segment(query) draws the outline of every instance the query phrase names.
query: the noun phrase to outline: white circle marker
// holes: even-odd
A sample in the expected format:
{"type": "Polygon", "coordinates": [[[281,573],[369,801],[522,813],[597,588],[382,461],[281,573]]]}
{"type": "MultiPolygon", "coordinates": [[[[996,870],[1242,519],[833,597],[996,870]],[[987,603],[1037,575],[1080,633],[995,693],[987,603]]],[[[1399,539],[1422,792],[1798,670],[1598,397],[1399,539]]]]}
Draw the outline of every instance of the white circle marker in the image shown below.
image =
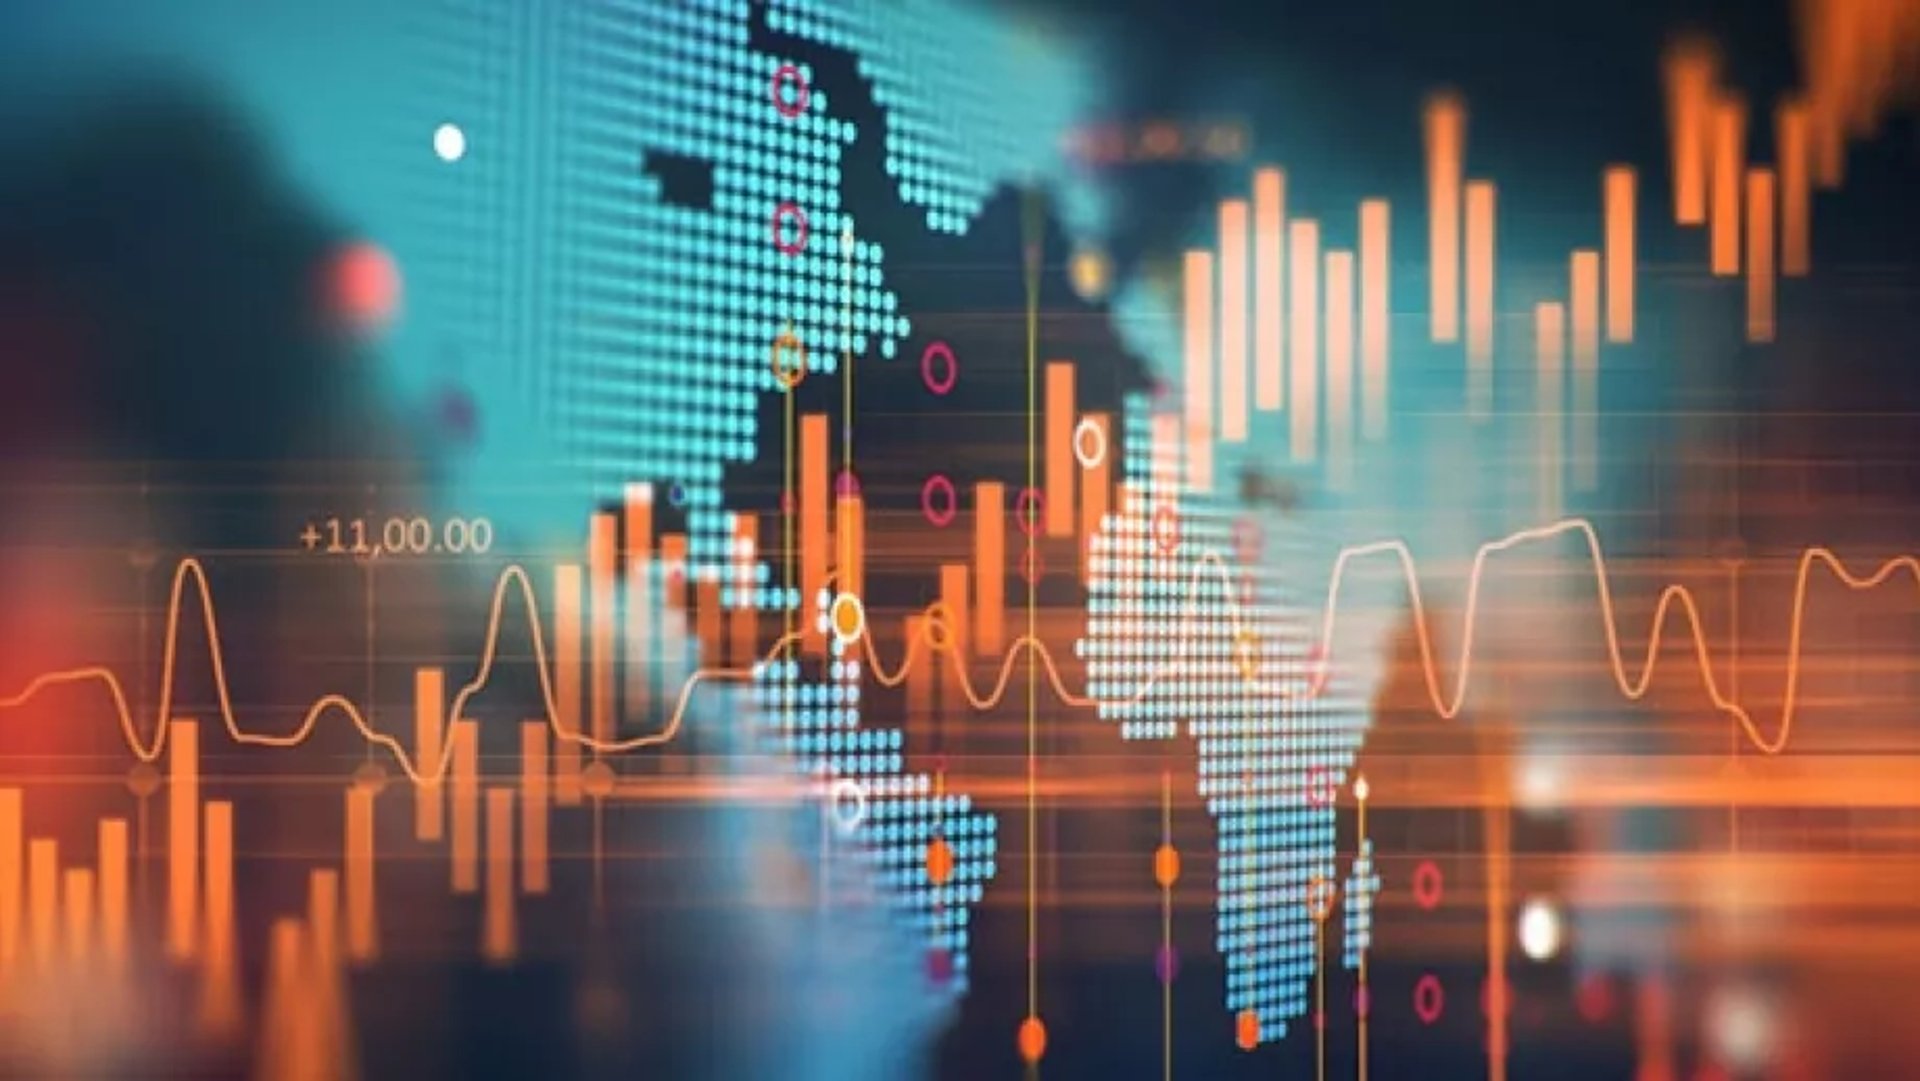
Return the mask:
{"type": "Polygon", "coordinates": [[[842,777],[835,780],[830,787],[828,805],[835,828],[844,836],[851,836],[863,823],[868,811],[868,793],[865,785],[856,780],[842,777]]]}
{"type": "Polygon", "coordinates": [[[1103,427],[1089,418],[1082,418],[1074,429],[1070,442],[1075,458],[1084,469],[1096,468],[1105,460],[1108,448],[1106,432],[1103,427]]]}
{"type": "Polygon", "coordinates": [[[1563,930],[1560,915],[1549,900],[1537,897],[1527,900],[1519,917],[1518,938],[1523,952],[1533,961],[1545,961],[1552,958],[1560,948],[1563,930]]]}
{"type": "Polygon", "coordinates": [[[452,123],[442,123],[435,131],[433,137],[433,145],[436,155],[442,160],[449,163],[458,161],[466,155],[467,141],[463,129],[452,123]]]}

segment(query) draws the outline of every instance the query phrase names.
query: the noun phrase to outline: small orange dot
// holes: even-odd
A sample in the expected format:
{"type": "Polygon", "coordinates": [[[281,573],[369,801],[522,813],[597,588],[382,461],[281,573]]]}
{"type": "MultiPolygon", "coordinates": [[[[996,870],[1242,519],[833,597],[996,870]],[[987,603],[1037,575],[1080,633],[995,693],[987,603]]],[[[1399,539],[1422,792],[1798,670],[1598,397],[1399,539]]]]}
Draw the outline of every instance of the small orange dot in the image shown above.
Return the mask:
{"type": "Polygon", "coordinates": [[[951,878],[954,867],[954,857],[950,847],[942,838],[935,838],[929,843],[926,853],[926,864],[929,880],[936,886],[943,885],[951,878]]]}
{"type": "Polygon", "coordinates": [[[1154,874],[1156,882],[1163,888],[1169,888],[1177,881],[1180,871],[1180,859],[1177,851],[1171,844],[1163,844],[1156,849],[1154,860],[1154,874]]]}
{"type": "Polygon", "coordinates": [[[1037,1064],[1043,1056],[1046,1048],[1047,1036],[1044,1024],[1037,1016],[1029,1016],[1021,1024],[1018,1035],[1018,1044],[1020,1053],[1024,1061],[1030,1064],[1037,1064]]]}
{"type": "Polygon", "coordinates": [[[1251,1051],[1258,1045],[1260,1037],[1260,1023],[1257,1015],[1252,1009],[1243,1009],[1238,1014],[1236,1020],[1236,1044],[1244,1051],[1251,1051]]]}

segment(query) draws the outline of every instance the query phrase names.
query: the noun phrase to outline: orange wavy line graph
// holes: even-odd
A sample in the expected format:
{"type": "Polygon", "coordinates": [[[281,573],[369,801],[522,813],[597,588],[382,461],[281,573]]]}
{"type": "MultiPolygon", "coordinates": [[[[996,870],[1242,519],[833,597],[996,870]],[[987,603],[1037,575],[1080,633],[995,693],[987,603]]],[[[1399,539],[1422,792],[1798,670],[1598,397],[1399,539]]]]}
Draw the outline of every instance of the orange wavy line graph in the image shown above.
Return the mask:
{"type": "MultiPolygon", "coordinates": [[[[1852,591],[1877,588],[1903,569],[1920,585],[1920,560],[1909,554],[1889,559],[1868,575],[1854,574],[1831,549],[1816,546],[1804,550],[1798,562],[1789,630],[1786,680],[1779,722],[1771,738],[1762,731],[1750,712],[1721,691],[1696,600],[1684,585],[1669,584],[1658,597],[1643,663],[1631,674],[1625,661],[1603,547],[1590,520],[1569,518],[1490,541],[1477,549],[1468,578],[1460,647],[1449,689],[1443,686],[1415,559],[1405,541],[1385,540],[1341,549],[1334,564],[1321,623],[1319,662],[1306,686],[1248,683],[1279,698],[1314,698],[1329,682],[1341,588],[1351,563],[1363,557],[1391,554],[1407,584],[1426,687],[1436,713],[1449,720],[1459,715],[1470,684],[1481,589],[1491,555],[1575,533],[1583,539],[1593,568],[1611,670],[1621,693],[1631,701],[1644,697],[1655,673],[1670,614],[1677,607],[1685,618],[1705,689],[1714,707],[1738,722],[1750,743],[1763,754],[1779,754],[1790,740],[1797,703],[1806,598],[1815,563],[1852,591]]],[[[249,731],[240,725],[230,700],[214,602],[205,569],[192,557],[177,564],[171,586],[156,723],[150,741],[141,738],[119,676],[103,666],[89,666],[41,674],[16,695],[0,699],[0,711],[22,706],[46,689],[67,684],[99,682],[107,690],[129,749],[140,761],[153,762],[164,752],[187,585],[193,584],[207,636],[221,720],[235,743],[286,748],[304,743],[330,709],[342,713],[368,742],[385,748],[414,783],[435,783],[451,768],[451,744],[424,770],[397,739],[374,728],[359,705],[337,692],[315,700],[293,731],[278,734],[249,731]]],[[[622,753],[668,743],[679,734],[692,691],[703,681],[751,679],[750,669],[696,669],[682,685],[672,714],[659,731],[612,741],[562,728],[558,714],[536,597],[525,571],[515,564],[502,571],[493,592],[481,656],[474,675],[450,702],[449,719],[460,717],[470,699],[486,685],[496,661],[508,590],[516,586],[524,605],[548,724],[556,737],[604,753],[622,753]]],[[[1035,636],[1025,634],[1011,643],[990,693],[978,693],[963,664],[958,674],[966,698],[975,709],[988,710],[1004,698],[1021,652],[1034,653],[1061,702],[1077,707],[1100,704],[1067,688],[1049,648],[1035,636]]],[[[928,637],[908,641],[899,664],[889,673],[879,659],[870,634],[861,635],[874,678],[885,687],[898,686],[924,650],[955,651],[951,637],[939,643],[928,637]]],[[[1151,671],[1124,704],[1137,703],[1172,669],[1178,658],[1151,671]]],[[[1208,552],[1194,573],[1228,573],[1223,558],[1208,552]]],[[[798,635],[785,635],[769,647],[769,659],[791,646],[798,635]]]]}

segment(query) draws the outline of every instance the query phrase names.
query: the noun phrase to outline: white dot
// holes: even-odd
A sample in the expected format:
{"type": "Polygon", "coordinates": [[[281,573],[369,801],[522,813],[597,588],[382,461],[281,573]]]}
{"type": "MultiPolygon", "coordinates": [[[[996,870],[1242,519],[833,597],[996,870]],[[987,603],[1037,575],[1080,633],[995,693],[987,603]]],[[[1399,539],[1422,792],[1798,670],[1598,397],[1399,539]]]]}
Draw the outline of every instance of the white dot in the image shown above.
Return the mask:
{"type": "Polygon", "coordinates": [[[1562,937],[1561,917],[1551,902],[1543,898],[1532,898],[1524,905],[1519,919],[1518,936],[1522,950],[1531,960],[1542,961],[1550,959],[1558,952],[1562,937]]]}
{"type": "Polygon", "coordinates": [[[435,152],[442,160],[450,163],[458,161],[465,155],[467,147],[466,136],[460,127],[451,123],[443,123],[434,131],[433,144],[435,152]]]}

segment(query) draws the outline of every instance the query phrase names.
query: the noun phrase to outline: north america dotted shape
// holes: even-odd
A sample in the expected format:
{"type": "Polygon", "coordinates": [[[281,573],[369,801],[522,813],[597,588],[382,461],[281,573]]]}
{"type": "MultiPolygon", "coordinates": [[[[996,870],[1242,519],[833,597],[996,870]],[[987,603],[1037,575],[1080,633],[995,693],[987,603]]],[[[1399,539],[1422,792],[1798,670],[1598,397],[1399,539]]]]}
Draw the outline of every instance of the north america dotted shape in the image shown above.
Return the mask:
{"type": "MultiPolygon", "coordinates": [[[[1126,403],[1123,483],[1132,493],[1091,540],[1087,633],[1078,645],[1101,718],[1118,723],[1124,739],[1172,739],[1184,731],[1196,740],[1199,752],[1197,788],[1217,826],[1220,857],[1215,942],[1227,965],[1225,1003],[1229,1012],[1255,1011],[1262,1043],[1284,1037],[1290,1021],[1305,1016],[1315,965],[1315,930],[1307,899],[1315,879],[1342,885],[1336,868],[1334,802],[1325,795],[1344,785],[1370,721],[1364,690],[1336,673],[1319,696],[1290,699],[1251,691],[1244,662],[1252,658],[1257,681],[1305,690],[1319,627],[1319,599],[1305,596],[1300,569],[1321,556],[1305,523],[1279,514],[1260,514],[1262,557],[1246,566],[1235,556],[1250,511],[1233,500],[1189,491],[1180,447],[1154,446],[1150,405],[1136,395],[1126,403]],[[1209,558],[1224,560],[1231,577],[1225,583],[1209,558]],[[1233,617],[1228,590],[1235,590],[1240,618],[1233,617]]],[[[1372,893],[1379,887],[1368,860],[1357,867],[1341,893],[1354,906],[1345,940],[1328,938],[1326,964],[1355,959],[1370,925],[1372,893]]]]}

